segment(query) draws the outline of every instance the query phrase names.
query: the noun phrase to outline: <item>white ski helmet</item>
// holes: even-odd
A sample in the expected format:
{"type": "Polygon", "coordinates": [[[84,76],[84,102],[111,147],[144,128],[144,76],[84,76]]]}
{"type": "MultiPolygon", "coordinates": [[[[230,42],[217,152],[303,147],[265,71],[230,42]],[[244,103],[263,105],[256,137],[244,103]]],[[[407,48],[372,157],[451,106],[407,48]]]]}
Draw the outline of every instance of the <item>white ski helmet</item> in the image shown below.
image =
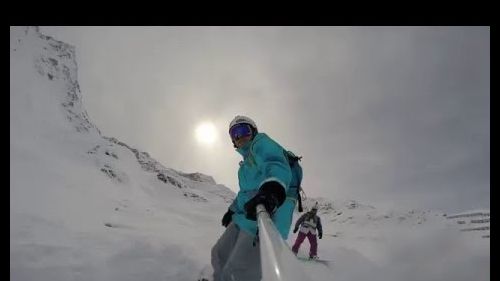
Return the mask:
{"type": "Polygon", "coordinates": [[[248,124],[256,131],[254,132],[258,132],[256,123],[250,118],[245,116],[239,115],[237,115],[230,123],[229,127],[229,131],[234,125],[241,124],[248,124]]]}
{"type": "Polygon", "coordinates": [[[311,211],[316,210],[317,212],[318,208],[318,202],[317,202],[312,206],[311,211]]]}

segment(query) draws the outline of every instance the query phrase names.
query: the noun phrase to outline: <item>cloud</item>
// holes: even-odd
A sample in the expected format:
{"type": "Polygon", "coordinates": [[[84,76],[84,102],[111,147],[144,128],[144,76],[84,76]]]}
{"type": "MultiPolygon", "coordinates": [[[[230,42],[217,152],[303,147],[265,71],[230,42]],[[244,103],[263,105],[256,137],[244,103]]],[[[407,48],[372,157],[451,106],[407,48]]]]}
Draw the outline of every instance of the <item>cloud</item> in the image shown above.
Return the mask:
{"type": "Polygon", "coordinates": [[[260,128],[288,148],[303,156],[304,182],[312,196],[349,197],[361,200],[378,200],[373,204],[404,200],[417,194],[421,200],[413,204],[455,211],[489,203],[489,27],[132,27],[43,27],[48,33],[76,45],[83,99],[91,118],[106,135],[113,136],[149,152],[168,167],[189,171],[200,171],[212,175],[219,182],[237,190],[237,156],[227,138],[217,150],[200,151],[193,140],[193,131],[198,123],[207,119],[213,120],[224,135],[228,122],[237,114],[246,114],[257,120],[260,128]],[[439,194],[451,194],[453,201],[439,194]],[[217,157],[217,164],[206,160],[217,157]]]}

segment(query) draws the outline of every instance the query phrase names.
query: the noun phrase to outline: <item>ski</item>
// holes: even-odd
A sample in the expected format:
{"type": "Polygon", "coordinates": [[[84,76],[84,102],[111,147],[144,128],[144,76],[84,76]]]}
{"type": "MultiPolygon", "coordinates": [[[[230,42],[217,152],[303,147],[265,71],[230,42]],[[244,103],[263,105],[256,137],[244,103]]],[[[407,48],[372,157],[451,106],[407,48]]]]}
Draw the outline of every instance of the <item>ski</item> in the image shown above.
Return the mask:
{"type": "Polygon", "coordinates": [[[333,263],[333,261],[320,259],[313,259],[306,257],[297,257],[298,259],[302,261],[317,262],[328,266],[329,265],[333,263]]]}

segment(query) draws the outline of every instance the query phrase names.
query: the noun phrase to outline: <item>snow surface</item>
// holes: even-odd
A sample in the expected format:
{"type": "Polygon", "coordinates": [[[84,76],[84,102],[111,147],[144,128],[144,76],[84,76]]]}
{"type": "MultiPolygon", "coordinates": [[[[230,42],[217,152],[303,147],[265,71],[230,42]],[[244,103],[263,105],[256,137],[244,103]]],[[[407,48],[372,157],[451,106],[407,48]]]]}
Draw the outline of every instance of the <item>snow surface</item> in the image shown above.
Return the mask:
{"type": "MultiPolygon", "coordinates": [[[[114,138],[104,136],[91,121],[84,108],[82,95],[77,80],[77,59],[74,47],[41,34],[36,27],[10,27],[10,279],[15,280],[63,281],[70,280],[152,280],[197,280],[199,273],[209,265],[211,247],[224,230],[219,221],[235,194],[230,189],[216,183],[209,175],[181,172],[163,166],[149,155],[114,138]]],[[[320,202],[319,214],[323,222],[324,236],[319,242],[319,257],[334,261],[330,268],[310,262],[304,262],[304,269],[313,280],[406,280],[490,280],[489,230],[462,232],[456,221],[437,211],[407,210],[384,210],[350,200],[334,200],[330,198],[319,198],[304,201],[306,207],[316,200],[320,202]]],[[[300,249],[302,255],[307,255],[308,241],[300,249]]],[[[296,235],[291,233],[288,240],[289,245],[293,244],[296,235]]],[[[302,214],[295,213],[294,221],[302,214]]]]}

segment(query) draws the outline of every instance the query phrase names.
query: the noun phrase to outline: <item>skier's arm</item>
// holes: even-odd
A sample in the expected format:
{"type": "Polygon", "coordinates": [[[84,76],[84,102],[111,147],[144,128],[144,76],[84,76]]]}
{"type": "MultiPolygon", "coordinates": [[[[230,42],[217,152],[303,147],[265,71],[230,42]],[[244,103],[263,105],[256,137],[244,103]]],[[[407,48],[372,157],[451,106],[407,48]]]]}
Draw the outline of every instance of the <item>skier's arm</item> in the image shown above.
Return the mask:
{"type": "Polygon", "coordinates": [[[263,175],[264,180],[259,184],[257,194],[251,199],[245,203],[244,208],[246,212],[246,218],[250,220],[256,220],[256,206],[262,203],[272,217],[276,209],[282,205],[286,198],[286,193],[291,180],[291,170],[282,148],[265,134],[260,134],[261,137],[254,142],[250,148],[252,158],[255,164],[263,175]]]}
{"type": "Polygon", "coordinates": [[[267,187],[268,183],[273,183],[273,191],[279,198],[279,202],[278,206],[282,204],[284,200],[291,181],[292,175],[289,163],[287,158],[285,158],[282,147],[278,145],[275,141],[268,137],[267,135],[263,134],[263,136],[252,145],[251,149],[257,166],[264,175],[264,180],[260,183],[259,190],[267,187]]]}

